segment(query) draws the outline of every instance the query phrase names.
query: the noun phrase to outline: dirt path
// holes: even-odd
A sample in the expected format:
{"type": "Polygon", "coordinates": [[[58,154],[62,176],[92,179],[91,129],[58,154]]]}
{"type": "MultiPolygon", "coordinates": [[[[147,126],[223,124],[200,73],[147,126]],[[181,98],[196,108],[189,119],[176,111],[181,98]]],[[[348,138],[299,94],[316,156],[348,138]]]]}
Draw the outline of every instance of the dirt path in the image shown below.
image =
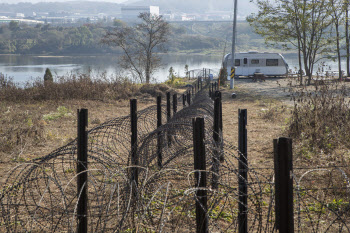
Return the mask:
{"type": "Polygon", "coordinates": [[[288,87],[290,80],[289,80],[285,78],[268,78],[264,81],[261,81],[253,82],[252,79],[247,79],[244,78],[240,79],[236,79],[235,81],[235,85],[238,89],[239,90],[244,90],[249,93],[253,96],[265,96],[268,98],[274,98],[282,101],[288,103],[290,103],[290,95],[288,91],[289,87],[288,87]]]}
{"type": "Polygon", "coordinates": [[[235,81],[235,90],[229,90],[229,88],[221,88],[223,95],[223,109],[224,139],[236,146],[238,145],[238,109],[247,109],[248,115],[248,122],[247,126],[248,136],[248,156],[250,166],[265,167],[273,167],[273,139],[283,136],[286,136],[284,132],[286,118],[288,118],[290,113],[289,109],[292,103],[288,92],[288,80],[284,79],[268,79],[264,82],[254,82],[250,79],[239,79],[235,81]],[[237,97],[234,99],[231,98],[232,93],[236,93],[237,97]]]}

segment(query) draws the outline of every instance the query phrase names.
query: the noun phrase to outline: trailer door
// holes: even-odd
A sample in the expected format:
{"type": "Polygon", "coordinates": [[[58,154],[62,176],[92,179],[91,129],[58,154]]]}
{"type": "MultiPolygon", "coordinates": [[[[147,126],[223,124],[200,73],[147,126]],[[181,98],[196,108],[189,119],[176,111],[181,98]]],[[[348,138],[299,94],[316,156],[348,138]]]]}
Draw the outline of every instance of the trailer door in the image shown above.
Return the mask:
{"type": "Polygon", "coordinates": [[[244,76],[248,76],[249,74],[249,65],[248,58],[244,58],[243,60],[242,69],[242,75],[244,76]]]}
{"type": "Polygon", "coordinates": [[[260,61],[258,58],[252,58],[249,63],[249,75],[254,75],[254,73],[258,73],[261,72],[261,68],[260,70],[261,66],[260,61]]]}

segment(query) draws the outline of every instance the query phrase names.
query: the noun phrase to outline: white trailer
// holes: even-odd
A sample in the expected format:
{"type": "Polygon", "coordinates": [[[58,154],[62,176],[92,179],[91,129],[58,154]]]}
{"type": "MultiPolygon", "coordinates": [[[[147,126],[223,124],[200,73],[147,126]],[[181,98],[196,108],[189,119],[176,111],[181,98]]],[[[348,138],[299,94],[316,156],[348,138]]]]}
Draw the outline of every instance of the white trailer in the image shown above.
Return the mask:
{"type": "MultiPolygon", "coordinates": [[[[286,76],[289,68],[287,63],[282,55],[278,53],[271,53],[267,52],[261,53],[253,51],[254,52],[249,52],[235,53],[235,76],[248,76],[248,77],[252,76],[256,73],[261,73],[267,76],[273,76],[277,77],[286,76]]],[[[228,70],[227,71],[229,75],[231,71],[231,66],[232,62],[231,53],[225,55],[223,63],[224,67],[228,70]]]]}

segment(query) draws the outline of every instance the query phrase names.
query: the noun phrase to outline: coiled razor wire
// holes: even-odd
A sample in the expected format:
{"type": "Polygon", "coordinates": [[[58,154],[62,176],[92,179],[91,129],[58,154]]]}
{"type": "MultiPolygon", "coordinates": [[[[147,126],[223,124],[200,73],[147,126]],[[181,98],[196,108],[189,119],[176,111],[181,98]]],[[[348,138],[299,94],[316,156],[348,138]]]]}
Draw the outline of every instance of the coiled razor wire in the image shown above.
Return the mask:
{"type": "MultiPolygon", "coordinates": [[[[199,188],[195,186],[193,155],[193,139],[192,118],[201,117],[205,118],[205,147],[206,151],[208,207],[205,211],[208,219],[210,232],[238,232],[238,206],[239,200],[238,179],[239,173],[238,164],[240,154],[236,148],[223,140],[220,132],[220,143],[213,142],[213,102],[207,95],[207,91],[203,89],[194,96],[191,105],[184,107],[173,116],[170,121],[158,128],[156,118],[156,107],[152,106],[138,112],[138,143],[139,173],[137,185],[132,185],[130,179],[132,167],[130,163],[130,116],[116,118],[88,131],[88,184],[88,222],[89,232],[195,232],[196,219],[195,214],[196,192],[199,188]],[[162,163],[160,168],[157,158],[161,151],[162,163]],[[159,148],[159,136],[162,140],[159,148]]],[[[47,156],[19,165],[10,171],[1,191],[1,232],[76,232],[77,205],[80,195],[76,186],[77,140],[56,150],[47,156]]],[[[347,173],[339,169],[333,170],[312,170],[301,174],[299,178],[294,173],[296,186],[295,193],[295,225],[298,232],[348,232],[349,208],[349,182],[347,173]],[[340,196],[329,189],[335,184],[325,182],[337,173],[338,187],[335,192],[342,192],[340,196]],[[322,173],[323,182],[318,182],[317,185],[328,184],[325,190],[319,188],[315,191],[312,181],[320,177],[317,173],[322,173]]],[[[248,232],[275,232],[274,213],[274,178],[272,169],[246,168],[249,176],[245,182],[248,188],[248,232]]],[[[166,112],[162,111],[162,121],[166,120],[166,112]]]]}

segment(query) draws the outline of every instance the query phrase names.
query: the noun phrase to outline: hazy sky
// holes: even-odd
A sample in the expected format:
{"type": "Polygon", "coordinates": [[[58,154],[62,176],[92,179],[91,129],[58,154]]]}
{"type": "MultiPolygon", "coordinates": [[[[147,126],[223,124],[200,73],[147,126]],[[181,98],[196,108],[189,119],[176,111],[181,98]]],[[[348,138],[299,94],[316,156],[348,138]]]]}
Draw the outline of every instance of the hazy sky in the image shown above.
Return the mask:
{"type": "MultiPolygon", "coordinates": [[[[34,3],[43,2],[58,2],[73,1],[71,0],[0,0],[0,3],[11,3],[28,2],[34,3]]],[[[91,1],[108,2],[121,3],[126,1],[128,0],[78,0],[81,1],[91,1]]]]}

